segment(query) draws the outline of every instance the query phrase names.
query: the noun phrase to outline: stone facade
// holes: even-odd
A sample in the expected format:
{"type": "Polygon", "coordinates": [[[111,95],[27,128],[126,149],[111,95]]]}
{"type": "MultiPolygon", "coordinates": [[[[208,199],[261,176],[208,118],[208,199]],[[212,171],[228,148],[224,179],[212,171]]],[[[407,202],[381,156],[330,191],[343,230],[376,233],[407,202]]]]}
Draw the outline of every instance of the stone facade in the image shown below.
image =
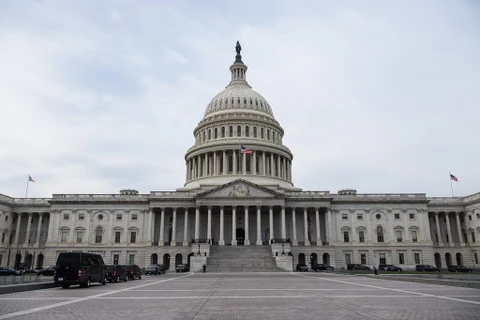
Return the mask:
{"type": "MultiPolygon", "coordinates": [[[[88,251],[102,254],[107,263],[135,263],[143,266],[152,263],[162,263],[168,266],[181,263],[188,263],[190,255],[208,257],[211,246],[226,245],[270,246],[274,256],[285,254],[293,258],[292,263],[327,263],[339,268],[349,263],[376,265],[381,263],[396,264],[407,268],[419,264],[435,264],[440,267],[458,264],[477,267],[480,242],[480,192],[466,197],[444,198],[428,197],[424,194],[359,194],[354,190],[342,190],[335,194],[325,191],[305,191],[294,186],[291,168],[294,154],[282,143],[284,132],[265,98],[251,89],[246,80],[247,67],[238,53],[234,64],[230,67],[231,83],[208,104],[204,117],[194,131],[195,143],[185,154],[186,184],[174,191],[153,191],[147,194],[141,194],[134,190],[122,190],[117,194],[55,194],[46,199],[19,199],[0,194],[0,264],[29,269],[54,264],[58,253],[68,251],[88,251]]],[[[276,258],[283,264],[288,260],[276,258]]]]}

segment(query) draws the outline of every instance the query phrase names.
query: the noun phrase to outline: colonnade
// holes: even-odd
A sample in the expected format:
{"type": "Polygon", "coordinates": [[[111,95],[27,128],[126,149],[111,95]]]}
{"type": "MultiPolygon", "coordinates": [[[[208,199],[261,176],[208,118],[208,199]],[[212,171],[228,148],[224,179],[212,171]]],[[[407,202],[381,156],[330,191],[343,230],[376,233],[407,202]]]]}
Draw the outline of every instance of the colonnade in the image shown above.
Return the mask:
{"type": "MultiPolygon", "coordinates": [[[[292,245],[298,245],[296,220],[297,211],[303,212],[303,221],[304,245],[307,246],[311,245],[308,233],[308,208],[304,207],[298,208],[294,207],[276,206],[248,206],[250,205],[238,206],[235,205],[231,206],[213,206],[218,208],[219,220],[219,234],[218,245],[226,245],[225,232],[226,228],[225,221],[226,212],[230,214],[232,219],[231,232],[232,237],[231,241],[231,245],[237,245],[237,209],[243,208],[243,212],[245,237],[242,239],[244,245],[249,245],[254,243],[250,237],[250,208],[256,208],[256,234],[255,245],[263,245],[262,232],[262,224],[261,220],[262,212],[262,208],[268,211],[268,225],[269,229],[268,240],[269,245],[273,241],[287,241],[286,216],[286,209],[291,208],[291,217],[292,221],[291,240],[292,245]],[[275,235],[274,220],[278,217],[280,221],[279,235],[275,235]],[[273,210],[278,207],[280,212],[273,210]]],[[[177,231],[180,226],[177,224],[179,211],[183,211],[184,219],[183,246],[188,246],[191,238],[196,242],[201,241],[210,242],[212,239],[212,206],[206,206],[206,215],[201,213],[201,209],[198,205],[195,209],[194,230],[193,238],[190,237],[189,230],[189,207],[169,207],[172,211],[171,223],[172,227],[170,244],[165,239],[165,223],[166,207],[157,208],[157,211],[160,215],[159,238],[158,245],[162,246],[166,245],[177,246],[177,231]],[[206,237],[204,240],[200,234],[201,223],[206,223],[206,237]]],[[[313,208],[315,212],[316,244],[321,247],[322,244],[321,233],[320,208],[313,208]]],[[[150,210],[148,218],[152,227],[156,224],[153,222],[154,216],[154,212],[150,210]]],[[[148,238],[153,241],[154,229],[148,230],[148,238]]],[[[328,234],[330,233],[329,224],[324,223],[328,234]]],[[[327,211],[329,220],[331,211],[327,211]]]]}
{"type": "MultiPolygon", "coordinates": [[[[466,245],[463,237],[461,221],[460,212],[433,212],[435,224],[435,228],[437,239],[433,239],[433,242],[437,242],[438,245],[441,246],[445,245],[442,238],[442,235],[439,218],[444,217],[446,226],[446,244],[452,246],[457,242],[461,245],[466,245]],[[450,221],[450,213],[453,213],[455,216],[455,221],[457,236],[458,241],[454,241],[452,234],[452,227],[450,221]]],[[[464,225],[465,237],[468,244],[471,244],[472,240],[467,233],[467,229],[466,214],[463,218],[464,225]]]]}
{"type": "Polygon", "coordinates": [[[44,218],[49,217],[43,212],[5,212],[0,217],[0,221],[5,222],[0,227],[0,237],[1,235],[0,244],[10,244],[17,246],[21,244],[25,247],[30,246],[38,246],[40,243],[41,230],[44,218]],[[22,221],[24,216],[27,216],[27,221],[25,237],[23,243],[20,243],[20,236],[22,228],[22,221]],[[34,239],[30,237],[33,230],[34,220],[36,220],[36,231],[34,239]],[[12,234],[15,238],[10,239],[12,234]],[[16,222],[14,222],[14,218],[16,218],[16,222]],[[35,243],[31,241],[35,239],[35,243]]]}
{"type": "Polygon", "coordinates": [[[209,176],[244,174],[248,174],[277,177],[290,181],[292,176],[291,159],[283,155],[270,152],[252,150],[252,154],[241,153],[239,148],[232,150],[228,150],[208,152],[194,156],[187,160],[187,181],[193,180],[199,178],[209,176]]]}

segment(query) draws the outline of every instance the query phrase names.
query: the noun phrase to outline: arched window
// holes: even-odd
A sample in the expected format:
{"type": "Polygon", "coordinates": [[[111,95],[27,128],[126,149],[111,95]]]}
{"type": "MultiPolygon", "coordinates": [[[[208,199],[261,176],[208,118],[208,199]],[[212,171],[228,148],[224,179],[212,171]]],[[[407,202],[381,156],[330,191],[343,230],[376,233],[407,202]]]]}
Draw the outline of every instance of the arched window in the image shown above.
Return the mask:
{"type": "Polygon", "coordinates": [[[380,242],[384,242],[384,238],[383,229],[381,226],[378,226],[377,229],[377,241],[380,242]]]}
{"type": "Polygon", "coordinates": [[[241,126],[237,126],[237,136],[241,136],[241,126]]]}
{"type": "Polygon", "coordinates": [[[203,134],[203,138],[202,142],[205,142],[206,138],[206,134],[204,130],[203,134]]]}
{"type": "Polygon", "coordinates": [[[264,139],[264,128],[261,128],[260,131],[260,138],[263,139],[264,139]]]}
{"type": "Polygon", "coordinates": [[[272,138],[273,142],[275,142],[275,138],[276,132],[274,131],[272,131],[272,138]]]}
{"type": "Polygon", "coordinates": [[[225,127],[222,127],[221,130],[221,137],[224,138],[225,136],[225,127]]]}
{"type": "Polygon", "coordinates": [[[103,230],[101,226],[100,226],[96,228],[95,237],[95,243],[102,243],[102,240],[103,230]]]}
{"type": "Polygon", "coordinates": [[[214,138],[217,139],[218,137],[218,130],[216,127],[214,130],[214,138]]]}
{"type": "Polygon", "coordinates": [[[229,129],[229,136],[232,137],[233,137],[233,126],[230,126],[229,129]]]}
{"type": "Polygon", "coordinates": [[[255,137],[256,139],[257,135],[257,127],[254,127],[253,130],[253,137],[255,137]]]}
{"type": "Polygon", "coordinates": [[[246,126],[245,131],[246,137],[249,137],[250,135],[250,133],[249,126],[246,126]]]}
{"type": "Polygon", "coordinates": [[[209,129],[208,132],[208,140],[211,140],[211,129],[209,129]]]}
{"type": "Polygon", "coordinates": [[[267,129],[267,140],[270,140],[270,130],[267,129]]]}

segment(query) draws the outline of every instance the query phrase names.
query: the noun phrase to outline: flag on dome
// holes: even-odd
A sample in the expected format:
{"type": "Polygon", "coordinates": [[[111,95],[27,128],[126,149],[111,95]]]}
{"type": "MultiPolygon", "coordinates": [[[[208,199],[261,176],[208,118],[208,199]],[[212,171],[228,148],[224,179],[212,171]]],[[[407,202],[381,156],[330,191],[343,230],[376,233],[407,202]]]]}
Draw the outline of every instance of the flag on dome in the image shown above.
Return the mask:
{"type": "Polygon", "coordinates": [[[242,144],[241,149],[242,150],[240,150],[242,154],[253,154],[253,151],[250,149],[245,148],[242,144]]]}
{"type": "Polygon", "coordinates": [[[450,176],[451,180],[458,182],[458,178],[452,174],[450,172],[450,176]]]}
{"type": "Polygon", "coordinates": [[[30,175],[29,176],[29,177],[28,181],[31,182],[35,182],[35,179],[34,181],[30,175]]]}

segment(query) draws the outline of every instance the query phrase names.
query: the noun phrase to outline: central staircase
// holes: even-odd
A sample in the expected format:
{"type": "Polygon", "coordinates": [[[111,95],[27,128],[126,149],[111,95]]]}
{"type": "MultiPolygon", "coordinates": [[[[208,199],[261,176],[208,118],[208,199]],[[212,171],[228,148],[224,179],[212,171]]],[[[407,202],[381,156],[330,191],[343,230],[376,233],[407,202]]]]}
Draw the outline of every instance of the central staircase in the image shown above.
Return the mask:
{"type": "Polygon", "coordinates": [[[284,272],[285,270],[277,267],[275,259],[272,255],[272,251],[270,246],[220,246],[216,245],[210,247],[210,254],[207,260],[207,272],[284,272]]]}

